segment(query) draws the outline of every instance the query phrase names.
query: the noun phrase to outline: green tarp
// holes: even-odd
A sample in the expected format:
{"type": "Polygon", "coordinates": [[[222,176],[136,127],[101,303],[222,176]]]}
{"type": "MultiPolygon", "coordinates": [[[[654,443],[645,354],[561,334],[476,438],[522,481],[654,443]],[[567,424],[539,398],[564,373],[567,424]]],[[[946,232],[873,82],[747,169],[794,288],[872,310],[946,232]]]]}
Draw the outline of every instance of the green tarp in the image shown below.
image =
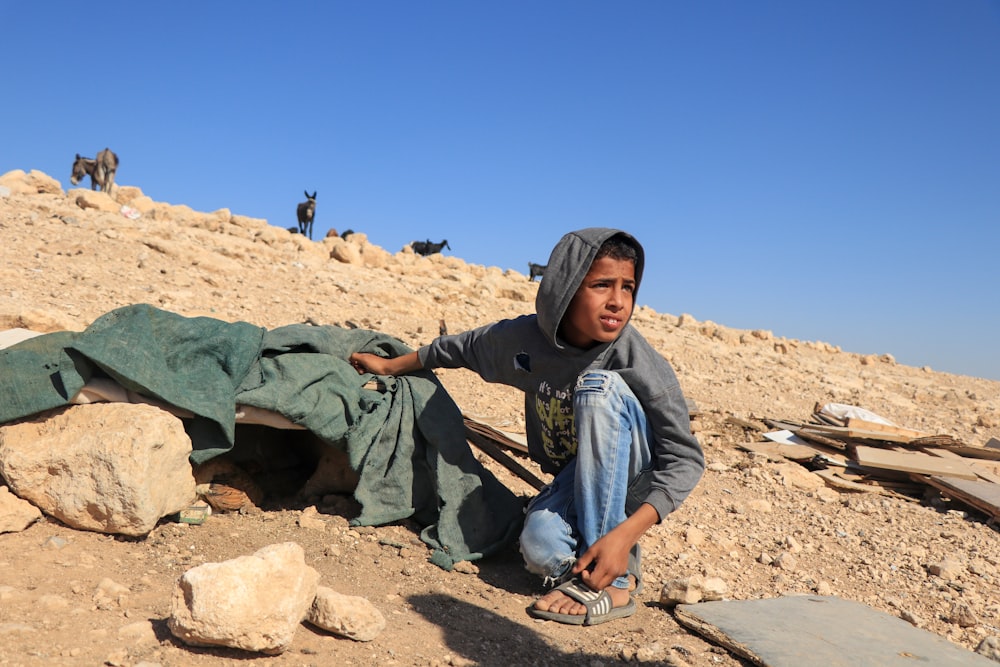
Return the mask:
{"type": "Polygon", "coordinates": [[[107,313],[82,332],[58,332],[29,339],[0,352],[0,424],[67,404],[92,376],[108,376],[130,390],[186,410],[196,415],[184,423],[193,445],[192,461],[199,464],[234,447],[236,405],[248,405],[273,411],[306,428],[332,446],[343,448],[361,478],[354,496],[363,508],[354,525],[379,525],[411,517],[425,526],[421,537],[433,550],[432,561],[448,570],[459,560],[474,560],[498,551],[517,537],[524,503],[476,461],[466,441],[462,413],[432,373],[425,371],[399,377],[383,377],[385,392],[363,388],[372,375],[359,375],[346,360],[355,350],[393,357],[411,351],[401,341],[378,332],[296,324],[268,330],[244,322],[232,323],[206,317],[188,318],[146,305],[133,305],[107,313]]]}

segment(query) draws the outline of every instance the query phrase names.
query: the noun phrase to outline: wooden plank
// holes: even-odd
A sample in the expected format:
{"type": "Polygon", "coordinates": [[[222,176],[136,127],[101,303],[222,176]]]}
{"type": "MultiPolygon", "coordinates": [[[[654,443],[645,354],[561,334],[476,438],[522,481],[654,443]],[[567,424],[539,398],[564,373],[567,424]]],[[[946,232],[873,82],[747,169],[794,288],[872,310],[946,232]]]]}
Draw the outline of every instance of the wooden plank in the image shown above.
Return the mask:
{"type": "Polygon", "coordinates": [[[886,433],[906,437],[912,439],[932,435],[928,433],[911,429],[883,424],[853,417],[846,419],[846,427],[849,431],[854,430],[875,433],[886,433]]]}
{"type": "Polygon", "coordinates": [[[510,450],[525,454],[529,453],[526,440],[523,435],[504,431],[467,415],[463,414],[464,422],[467,430],[472,430],[490,439],[498,445],[510,450]]]}
{"type": "Polygon", "coordinates": [[[797,432],[797,430],[808,425],[802,422],[782,420],[777,420],[766,418],[762,420],[768,427],[780,430],[789,430],[793,432],[797,432]]]}
{"type": "Polygon", "coordinates": [[[500,448],[496,442],[486,435],[471,429],[466,425],[466,439],[496,461],[500,463],[517,476],[539,491],[544,487],[545,483],[500,448]]]}
{"type": "Polygon", "coordinates": [[[758,423],[740,418],[733,415],[728,415],[725,420],[726,423],[731,424],[750,431],[759,432],[761,429],[758,423]]]}
{"type": "Polygon", "coordinates": [[[952,448],[959,447],[963,447],[965,444],[953,436],[941,434],[943,435],[932,435],[919,438],[915,438],[908,443],[910,446],[923,447],[947,447],[952,448]]]}
{"type": "Polygon", "coordinates": [[[831,438],[824,434],[817,432],[810,427],[803,427],[798,429],[795,433],[802,438],[812,441],[816,443],[842,451],[846,449],[846,443],[836,438],[831,438]]]}
{"type": "Polygon", "coordinates": [[[954,478],[932,476],[927,479],[927,483],[953,499],[958,500],[994,518],[1000,518],[1000,485],[991,482],[980,480],[972,481],[954,478]]]}
{"type": "Polygon", "coordinates": [[[946,459],[916,452],[909,452],[897,451],[859,445],[855,449],[855,456],[858,463],[866,467],[885,469],[928,475],[936,475],[954,477],[973,480],[977,478],[976,472],[962,461],[946,459]]]}
{"type": "Polygon", "coordinates": [[[678,622],[760,667],[802,667],[806,665],[821,665],[825,667],[913,667],[917,665],[932,665],[936,667],[995,667],[996,663],[930,632],[915,627],[902,619],[859,603],[831,596],[800,595],[767,599],[720,601],[677,605],[674,614],[678,622]]]}
{"type": "MultiPolygon", "coordinates": [[[[874,481],[868,483],[856,482],[843,477],[839,472],[827,469],[820,469],[813,472],[820,477],[831,487],[840,490],[874,493],[885,496],[910,500],[912,499],[903,494],[886,487],[879,483],[874,481]]],[[[924,488],[914,484],[913,488],[924,488]]]]}
{"type": "Polygon", "coordinates": [[[817,451],[806,445],[800,445],[769,441],[736,444],[740,449],[764,455],[773,461],[780,461],[786,459],[799,462],[811,460],[817,455],[817,451]]]}
{"type": "MultiPolygon", "coordinates": [[[[1000,484],[1000,476],[993,471],[981,465],[976,464],[974,461],[962,461],[967,465],[976,473],[979,478],[996,484],[1000,484]]],[[[934,448],[928,448],[923,450],[932,455],[952,460],[962,460],[962,457],[948,449],[934,448]]]]}
{"type": "Polygon", "coordinates": [[[907,443],[914,439],[910,436],[906,436],[884,431],[870,431],[862,429],[827,425],[811,425],[801,429],[799,435],[805,436],[801,431],[807,431],[831,438],[837,438],[843,440],[855,439],[862,440],[870,440],[900,443],[907,443]]]}
{"type": "Polygon", "coordinates": [[[949,447],[948,450],[953,452],[958,455],[969,458],[974,458],[992,461],[1000,461],[1000,449],[990,448],[978,446],[964,445],[953,447],[949,447]]]}

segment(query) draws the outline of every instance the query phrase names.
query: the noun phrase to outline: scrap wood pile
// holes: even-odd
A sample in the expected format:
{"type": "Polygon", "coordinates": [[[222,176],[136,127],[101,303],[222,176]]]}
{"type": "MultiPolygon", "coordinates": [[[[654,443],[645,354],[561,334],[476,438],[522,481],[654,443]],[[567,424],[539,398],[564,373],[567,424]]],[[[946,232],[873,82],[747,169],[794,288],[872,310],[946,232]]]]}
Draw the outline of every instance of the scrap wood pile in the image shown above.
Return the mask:
{"type": "Polygon", "coordinates": [[[996,519],[1000,519],[1000,440],[993,438],[983,446],[972,446],[948,435],[931,434],[899,426],[865,409],[839,404],[817,405],[809,422],[800,422],[765,419],[764,423],[777,431],[764,434],[767,441],[740,445],[744,449],[800,462],[813,470],[831,486],[838,489],[873,491],[890,495],[921,495],[921,491],[930,486],[953,500],[959,501],[996,519]]]}

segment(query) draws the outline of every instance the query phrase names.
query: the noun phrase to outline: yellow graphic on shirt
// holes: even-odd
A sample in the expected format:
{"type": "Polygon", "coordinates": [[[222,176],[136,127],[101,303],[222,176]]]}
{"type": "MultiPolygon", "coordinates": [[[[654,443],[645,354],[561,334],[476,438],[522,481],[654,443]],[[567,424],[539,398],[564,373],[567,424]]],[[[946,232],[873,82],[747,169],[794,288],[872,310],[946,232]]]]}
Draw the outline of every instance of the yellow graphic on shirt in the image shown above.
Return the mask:
{"type": "Polygon", "coordinates": [[[536,396],[535,407],[541,428],[541,441],[546,457],[554,462],[564,462],[575,456],[577,449],[572,402],[572,392],[565,390],[554,390],[546,383],[542,383],[536,396]]]}

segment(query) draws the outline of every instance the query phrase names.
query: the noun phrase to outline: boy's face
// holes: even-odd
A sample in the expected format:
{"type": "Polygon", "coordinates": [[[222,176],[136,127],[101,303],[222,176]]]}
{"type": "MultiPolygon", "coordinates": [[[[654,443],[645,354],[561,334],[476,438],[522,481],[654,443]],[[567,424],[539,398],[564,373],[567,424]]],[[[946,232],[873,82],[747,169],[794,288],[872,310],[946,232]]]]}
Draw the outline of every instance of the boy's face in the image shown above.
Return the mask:
{"type": "Polygon", "coordinates": [[[632,261],[603,257],[594,261],[573,298],[560,324],[559,336],[573,347],[587,349],[599,344],[611,342],[617,338],[631,317],[634,304],[633,296],[636,288],[635,267],[632,261]]]}

